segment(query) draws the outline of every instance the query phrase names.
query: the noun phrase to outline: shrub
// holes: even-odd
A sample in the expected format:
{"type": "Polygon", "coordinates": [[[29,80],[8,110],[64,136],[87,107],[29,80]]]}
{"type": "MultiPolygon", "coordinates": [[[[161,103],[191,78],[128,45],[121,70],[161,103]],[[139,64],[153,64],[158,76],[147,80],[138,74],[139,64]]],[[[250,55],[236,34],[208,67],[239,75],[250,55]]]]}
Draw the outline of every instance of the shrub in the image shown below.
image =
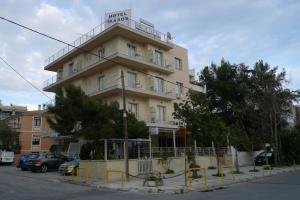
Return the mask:
{"type": "Polygon", "coordinates": [[[91,158],[92,144],[88,142],[89,143],[87,143],[83,145],[82,146],[80,152],[80,159],[83,160],[90,160],[91,158]]]}

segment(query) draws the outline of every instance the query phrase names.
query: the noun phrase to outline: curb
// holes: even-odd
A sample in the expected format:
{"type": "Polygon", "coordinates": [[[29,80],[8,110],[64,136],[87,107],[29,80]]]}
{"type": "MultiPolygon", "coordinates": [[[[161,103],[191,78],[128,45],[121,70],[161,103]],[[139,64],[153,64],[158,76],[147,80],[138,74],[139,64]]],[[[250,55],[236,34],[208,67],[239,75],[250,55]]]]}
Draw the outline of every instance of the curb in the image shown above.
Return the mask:
{"type": "Polygon", "coordinates": [[[269,174],[267,171],[266,175],[262,176],[255,176],[255,175],[248,178],[243,179],[239,179],[233,182],[221,184],[216,184],[212,186],[207,186],[207,188],[203,187],[198,187],[196,186],[194,187],[178,186],[178,188],[167,188],[167,189],[159,187],[138,187],[126,188],[114,187],[116,188],[109,187],[105,185],[96,185],[91,183],[87,183],[84,181],[79,182],[77,181],[62,179],[57,179],[61,182],[62,182],[83,186],[92,187],[98,189],[104,189],[110,191],[117,191],[138,193],[159,194],[180,194],[187,193],[193,191],[207,192],[211,192],[216,190],[225,189],[231,186],[256,180],[261,180],[265,178],[271,177],[276,175],[281,174],[292,172],[299,170],[298,166],[295,170],[294,168],[289,168],[283,169],[275,173],[273,173],[269,174]]]}

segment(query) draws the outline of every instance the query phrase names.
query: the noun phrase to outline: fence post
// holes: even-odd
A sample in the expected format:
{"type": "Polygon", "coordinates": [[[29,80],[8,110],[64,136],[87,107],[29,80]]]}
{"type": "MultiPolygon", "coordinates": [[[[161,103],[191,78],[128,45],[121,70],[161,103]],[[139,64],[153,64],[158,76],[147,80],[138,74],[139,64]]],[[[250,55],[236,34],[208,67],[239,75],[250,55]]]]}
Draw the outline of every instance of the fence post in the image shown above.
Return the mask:
{"type": "Polygon", "coordinates": [[[194,142],[194,146],[195,156],[198,156],[197,147],[197,143],[195,139],[194,142]]]}
{"type": "Polygon", "coordinates": [[[174,153],[174,157],[177,157],[176,148],[176,139],[175,130],[173,130],[173,143],[174,153]]]}
{"type": "Polygon", "coordinates": [[[104,153],[105,151],[104,158],[106,162],[107,160],[107,139],[105,139],[104,142],[104,153]]]}

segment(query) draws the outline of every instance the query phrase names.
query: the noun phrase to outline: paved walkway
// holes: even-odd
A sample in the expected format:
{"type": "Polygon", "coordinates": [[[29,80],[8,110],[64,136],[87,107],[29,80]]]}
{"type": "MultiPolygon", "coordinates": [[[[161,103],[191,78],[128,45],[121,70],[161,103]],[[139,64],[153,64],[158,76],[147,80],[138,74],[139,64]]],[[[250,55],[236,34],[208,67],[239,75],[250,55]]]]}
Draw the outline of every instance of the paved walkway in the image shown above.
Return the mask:
{"type": "MultiPolygon", "coordinates": [[[[249,171],[254,168],[252,166],[248,167],[240,167],[241,174],[231,174],[232,169],[228,168],[224,168],[225,177],[216,177],[212,175],[217,173],[217,170],[207,170],[207,180],[203,177],[198,179],[194,179],[191,183],[187,178],[187,183],[185,187],[185,177],[183,173],[175,174],[163,175],[163,186],[155,187],[147,187],[143,186],[144,179],[131,177],[129,182],[125,182],[123,187],[121,181],[113,181],[109,183],[105,183],[105,181],[93,180],[87,179],[89,185],[99,188],[104,188],[114,190],[120,190],[133,192],[152,193],[175,193],[175,194],[188,192],[189,191],[197,190],[205,191],[227,186],[238,183],[245,182],[252,180],[260,179],[278,174],[299,170],[300,166],[282,167],[277,167],[270,170],[264,170],[263,167],[255,167],[260,171],[256,172],[251,172],[249,171]]],[[[62,179],[65,181],[86,184],[86,179],[77,177],[66,177],[62,179]]]]}

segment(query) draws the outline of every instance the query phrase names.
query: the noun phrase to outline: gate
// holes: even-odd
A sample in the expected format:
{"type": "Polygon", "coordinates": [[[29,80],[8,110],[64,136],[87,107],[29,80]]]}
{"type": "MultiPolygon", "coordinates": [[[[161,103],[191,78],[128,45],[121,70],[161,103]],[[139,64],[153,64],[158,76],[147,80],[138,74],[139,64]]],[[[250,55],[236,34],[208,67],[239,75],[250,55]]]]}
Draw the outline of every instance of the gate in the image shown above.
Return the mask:
{"type": "Polygon", "coordinates": [[[148,174],[153,172],[152,159],[147,157],[142,158],[138,159],[138,174],[148,174]]]}

